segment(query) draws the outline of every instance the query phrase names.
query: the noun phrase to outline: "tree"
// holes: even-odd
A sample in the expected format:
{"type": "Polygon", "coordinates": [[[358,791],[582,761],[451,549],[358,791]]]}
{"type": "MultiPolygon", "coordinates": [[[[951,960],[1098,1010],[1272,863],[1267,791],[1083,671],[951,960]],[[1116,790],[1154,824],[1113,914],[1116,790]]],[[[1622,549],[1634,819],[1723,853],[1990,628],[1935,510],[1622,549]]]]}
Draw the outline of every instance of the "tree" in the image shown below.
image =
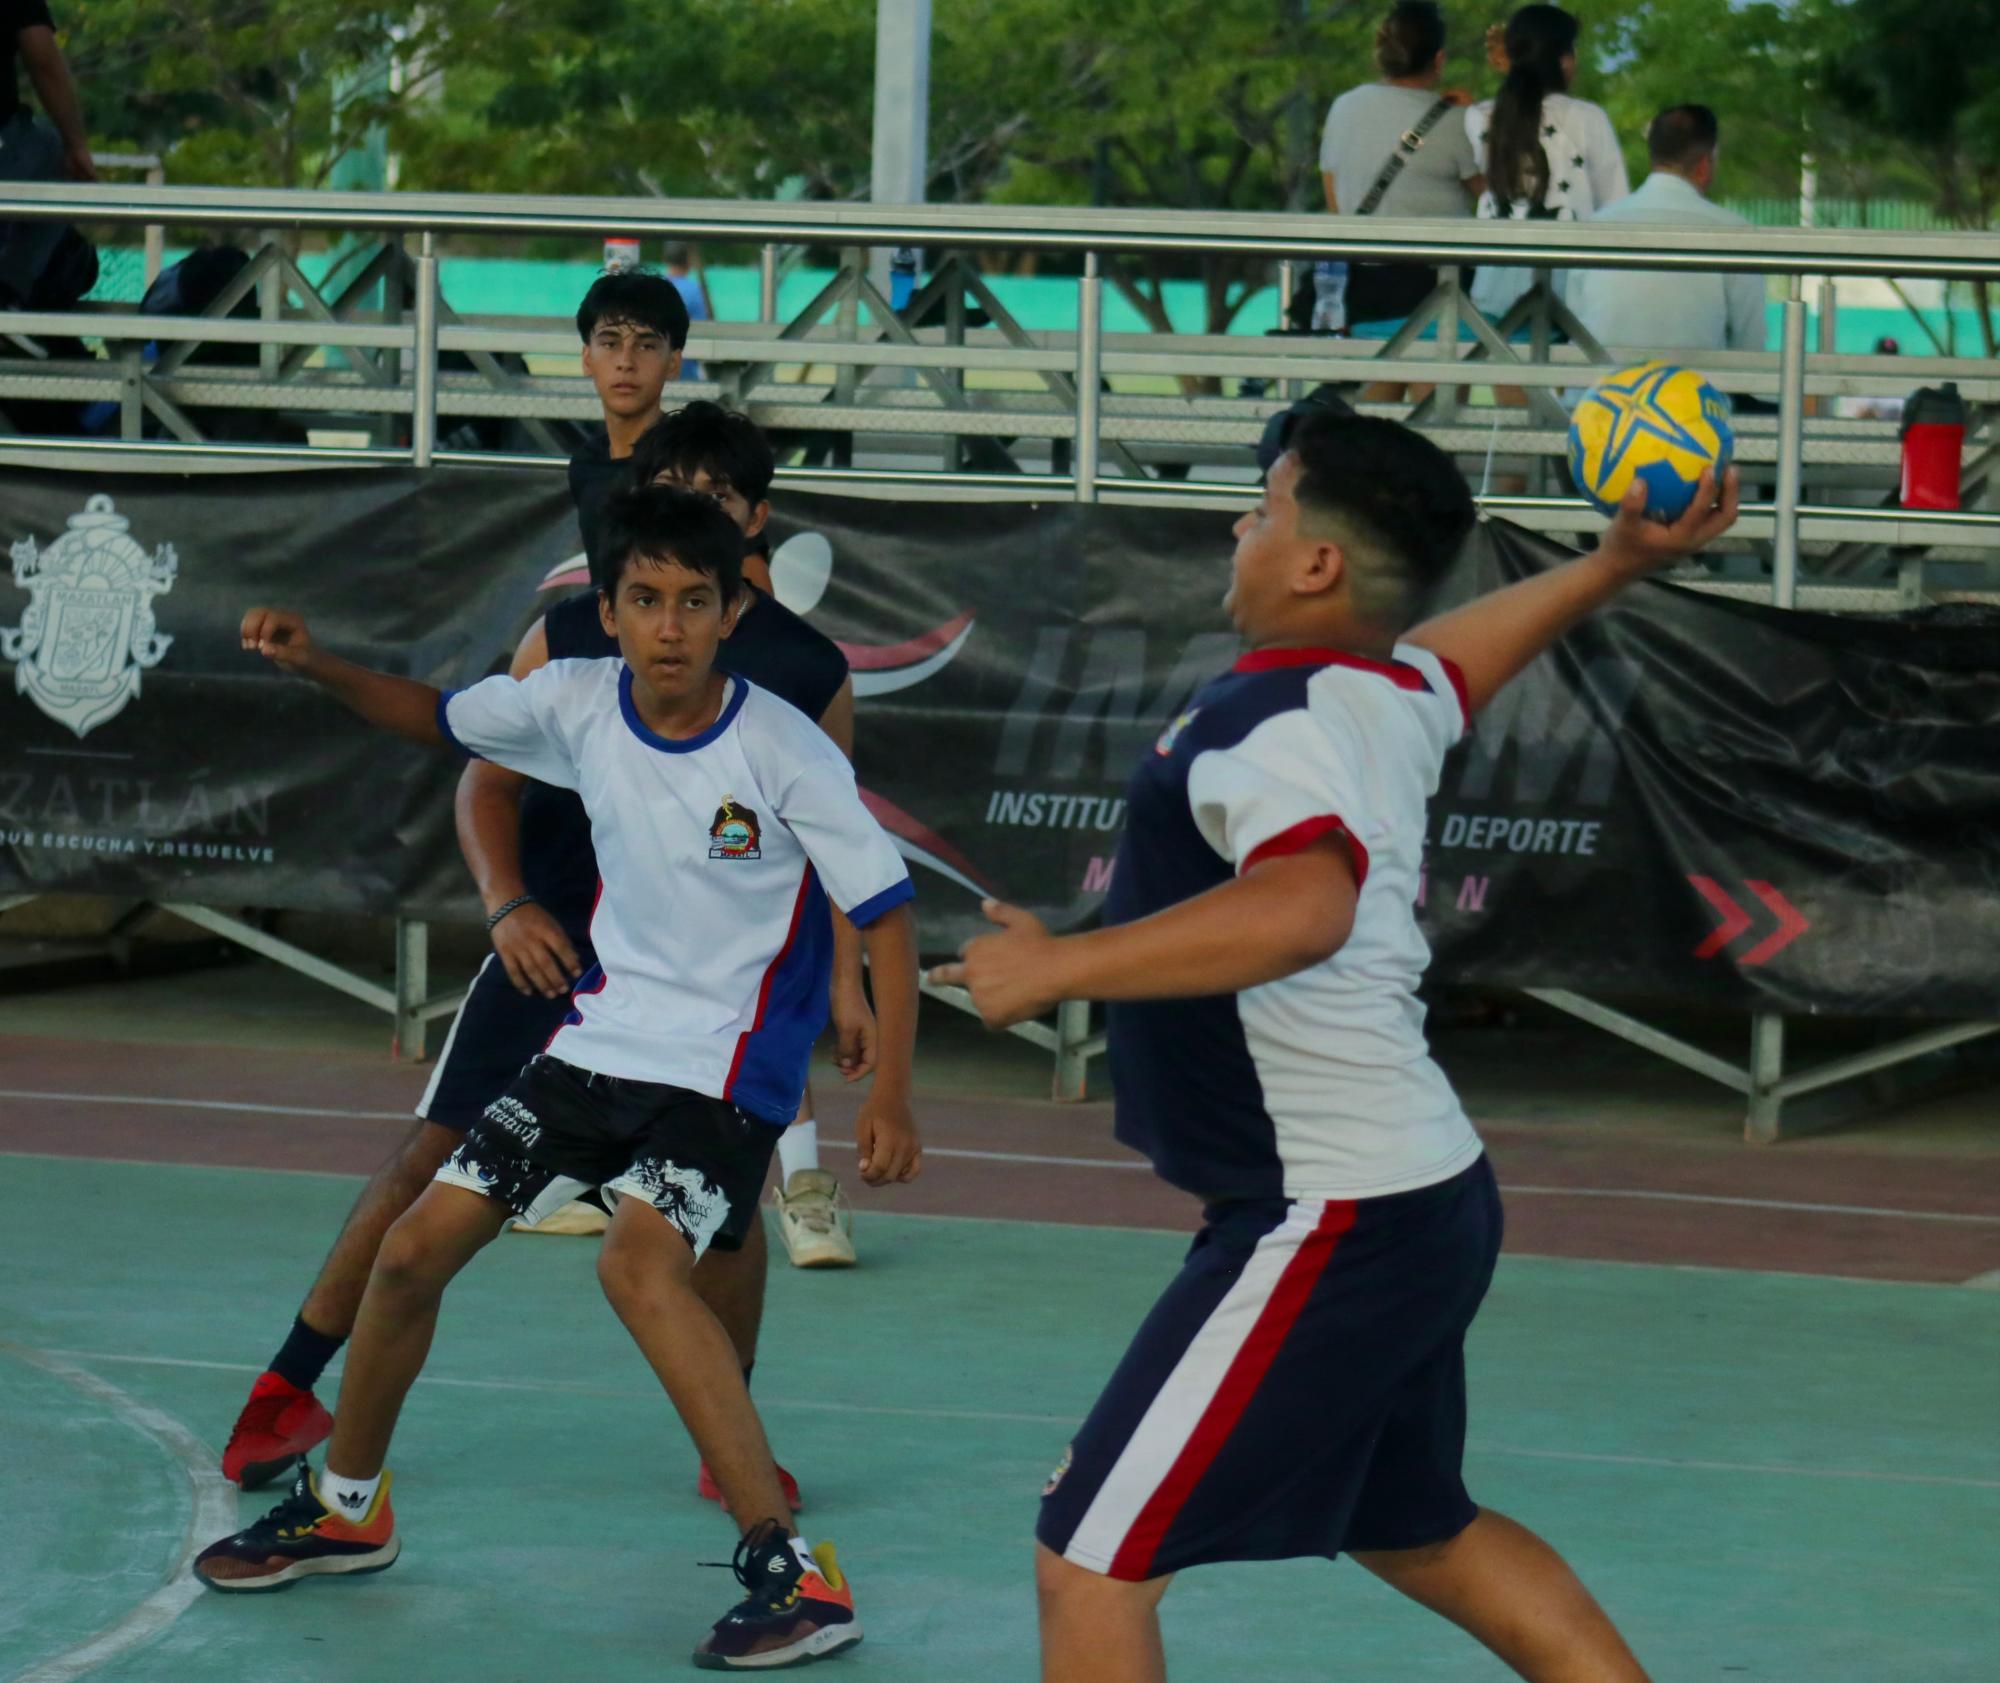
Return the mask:
{"type": "Polygon", "coordinates": [[[1644,137],[1653,117],[1668,107],[1689,102],[1706,104],[1716,112],[1722,136],[1720,192],[1728,196],[1793,197],[1799,190],[1801,160],[1811,149],[1811,52],[1821,0],[1804,7],[1775,0],[1631,0],[1613,12],[1592,14],[1582,41],[1588,68],[1576,91],[1603,104],[1613,119],[1635,182],[1648,171],[1644,137]]]}
{"type": "Polygon", "coordinates": [[[279,0],[189,0],[168,8],[143,0],[80,0],[61,9],[67,51],[99,141],[171,154],[173,180],[306,188],[323,185],[341,158],[363,143],[368,131],[424,97],[437,68],[453,43],[470,29],[504,30],[533,0],[279,0]]]}
{"type": "MultiPolygon", "coordinates": [[[[1931,202],[1953,226],[1969,229],[1990,229],[2000,211],[2000,38],[1990,26],[1967,28],[1967,19],[1952,8],[1927,5],[1921,0],[1853,0],[1841,10],[1823,62],[1823,81],[1834,112],[1892,144],[1929,186],[1931,202]]],[[[1990,283],[1982,278],[1971,286],[1986,354],[1998,355],[1990,283]]]]}

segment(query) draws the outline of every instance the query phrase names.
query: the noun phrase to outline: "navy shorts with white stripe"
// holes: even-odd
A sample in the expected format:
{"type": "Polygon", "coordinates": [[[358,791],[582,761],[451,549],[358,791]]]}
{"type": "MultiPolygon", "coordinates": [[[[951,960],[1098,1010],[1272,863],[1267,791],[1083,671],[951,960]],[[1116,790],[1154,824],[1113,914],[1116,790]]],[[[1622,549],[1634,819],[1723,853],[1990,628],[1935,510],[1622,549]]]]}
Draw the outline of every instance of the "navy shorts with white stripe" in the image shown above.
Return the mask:
{"type": "Polygon", "coordinates": [[[1149,1315],[1045,1492],[1037,1533],[1041,1543],[1076,1564],[1121,1580],[1147,1580],[1199,1564],[1425,1546],[1454,1537],[1476,1514],[1460,1475],[1465,1427],[1464,1337],[1493,1274],[1501,1233],[1500,1198],[1485,1156],[1451,1179],[1416,1191],[1360,1201],[1257,1201],[1212,1205],[1181,1271],[1149,1315]]]}

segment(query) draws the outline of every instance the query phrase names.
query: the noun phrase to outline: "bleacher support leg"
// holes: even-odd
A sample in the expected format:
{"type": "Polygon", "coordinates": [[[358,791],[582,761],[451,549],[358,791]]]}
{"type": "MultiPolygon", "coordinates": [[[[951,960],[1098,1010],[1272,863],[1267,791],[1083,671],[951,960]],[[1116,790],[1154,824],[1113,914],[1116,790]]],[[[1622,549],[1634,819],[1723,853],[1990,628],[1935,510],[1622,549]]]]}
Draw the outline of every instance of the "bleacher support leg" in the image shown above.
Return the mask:
{"type": "Polygon", "coordinates": [[[1757,1013],[1751,1019],[1750,1090],[1744,1138],[1752,1143],[1775,1143],[1780,1139],[1784,1099],[1778,1090],[1784,1078],[1784,1018],[1774,1013],[1757,1013]]]}
{"type": "Polygon", "coordinates": [[[392,1057],[420,1062],[426,1055],[426,1016],[424,1009],[428,994],[428,924],[398,917],[395,926],[395,1007],[392,1057]]]}
{"type": "Polygon", "coordinates": [[[1086,1000],[1063,1001],[1057,1008],[1056,1053],[1054,1096],[1058,1101],[1080,1101],[1086,1096],[1089,1061],[1093,1051],[1090,1041],[1090,1003],[1086,1000]]]}

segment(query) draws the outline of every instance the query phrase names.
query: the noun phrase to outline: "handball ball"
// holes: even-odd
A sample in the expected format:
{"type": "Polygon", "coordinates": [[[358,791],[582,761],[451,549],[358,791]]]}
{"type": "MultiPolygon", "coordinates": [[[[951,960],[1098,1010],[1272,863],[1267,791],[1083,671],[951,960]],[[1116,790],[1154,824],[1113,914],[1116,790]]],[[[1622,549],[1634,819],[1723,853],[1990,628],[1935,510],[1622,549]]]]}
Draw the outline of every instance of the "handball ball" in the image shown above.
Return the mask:
{"type": "Polygon", "coordinates": [[[1697,371],[1660,361],[1651,361],[1609,374],[1576,405],[1569,432],[1569,467],[1578,490],[1605,515],[1615,514],[1635,477],[1647,487],[1646,517],[1669,524],[1687,511],[1703,469],[1712,467],[1718,478],[1730,462],[1734,444],[1730,401],[1697,371]]]}

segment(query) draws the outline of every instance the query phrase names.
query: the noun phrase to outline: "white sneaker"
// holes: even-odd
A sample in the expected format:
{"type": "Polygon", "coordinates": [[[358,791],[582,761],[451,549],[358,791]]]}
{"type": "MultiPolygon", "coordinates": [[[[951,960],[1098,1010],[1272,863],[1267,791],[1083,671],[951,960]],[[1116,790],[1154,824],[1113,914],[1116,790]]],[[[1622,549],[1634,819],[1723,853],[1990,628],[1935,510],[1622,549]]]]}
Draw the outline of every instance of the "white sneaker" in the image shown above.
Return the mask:
{"type": "Polygon", "coordinates": [[[778,1226],[793,1266],[801,1268],[828,1268],[853,1266],[857,1260],[851,1232],[852,1217],[835,1177],[822,1169],[796,1171],[784,1187],[773,1192],[773,1205],[779,1217],[778,1226]]]}
{"type": "Polygon", "coordinates": [[[594,1235],[604,1233],[610,1225],[610,1218],[603,1210],[592,1204],[577,1199],[561,1207],[534,1226],[529,1226],[516,1218],[508,1224],[513,1232],[543,1235],[594,1235]]]}

